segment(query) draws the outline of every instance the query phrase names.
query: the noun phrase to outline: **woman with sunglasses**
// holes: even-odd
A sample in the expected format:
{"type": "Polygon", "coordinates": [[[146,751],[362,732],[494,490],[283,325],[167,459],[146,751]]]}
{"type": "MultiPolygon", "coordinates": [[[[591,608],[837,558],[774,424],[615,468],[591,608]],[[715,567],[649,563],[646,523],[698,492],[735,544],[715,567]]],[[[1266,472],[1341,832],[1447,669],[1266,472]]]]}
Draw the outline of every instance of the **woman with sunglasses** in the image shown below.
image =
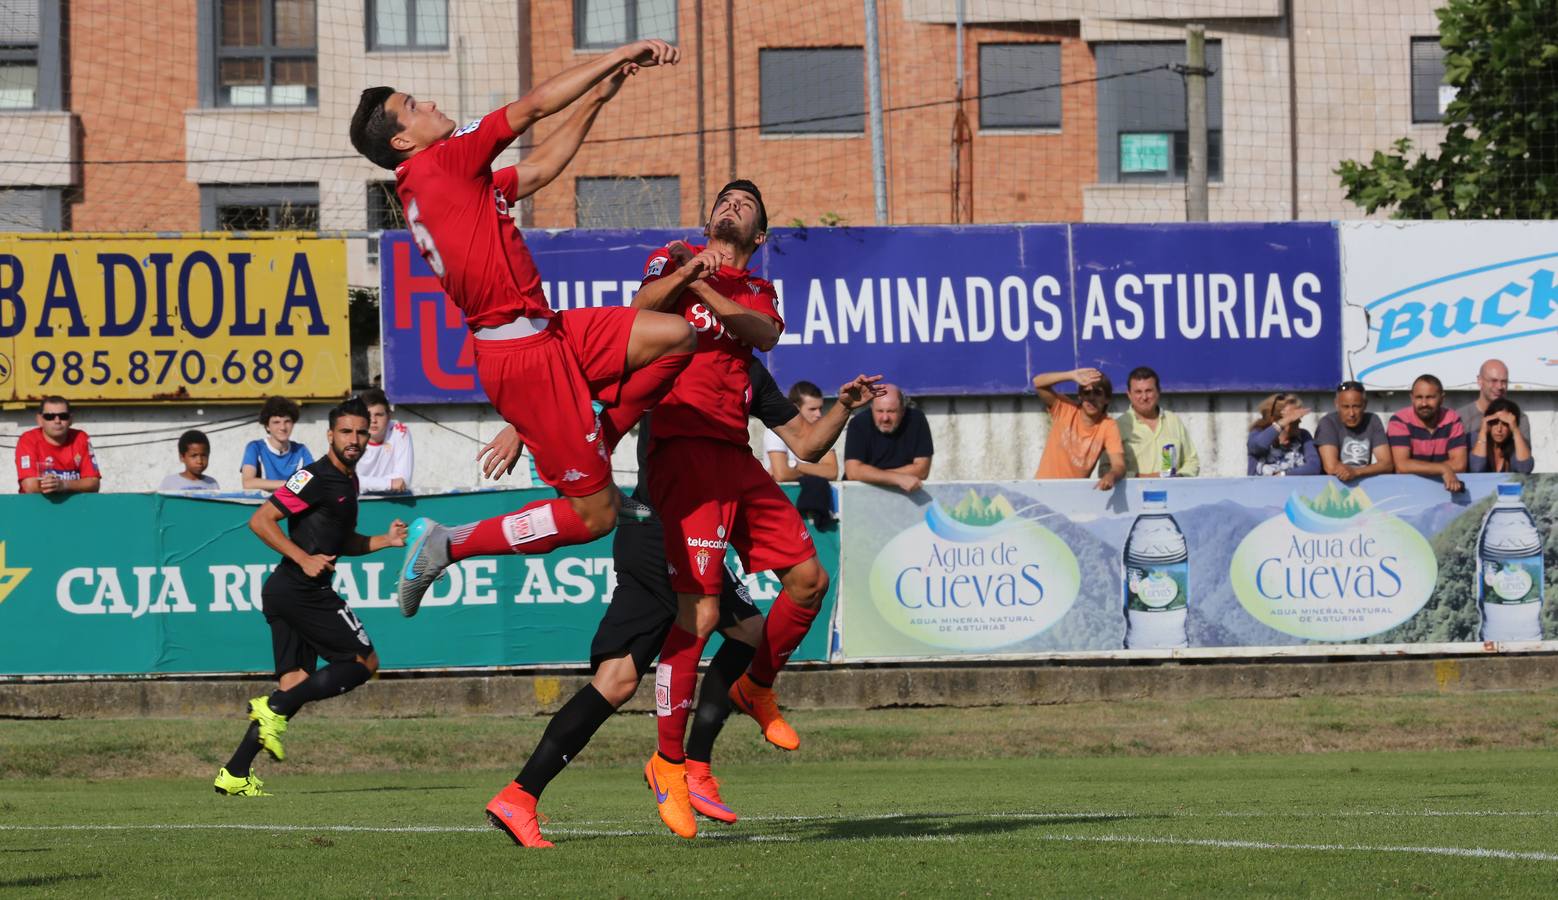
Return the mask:
{"type": "Polygon", "coordinates": [[[1506,398],[1498,398],[1489,402],[1468,460],[1468,471],[1473,473],[1490,472],[1531,473],[1535,467],[1529,444],[1517,425],[1521,418],[1521,412],[1517,404],[1506,398]]]}
{"type": "Polygon", "coordinates": [[[1252,424],[1247,443],[1248,462],[1247,475],[1313,475],[1321,473],[1321,463],[1312,434],[1298,424],[1310,411],[1296,394],[1278,393],[1266,398],[1259,406],[1260,417],[1252,424]]]}

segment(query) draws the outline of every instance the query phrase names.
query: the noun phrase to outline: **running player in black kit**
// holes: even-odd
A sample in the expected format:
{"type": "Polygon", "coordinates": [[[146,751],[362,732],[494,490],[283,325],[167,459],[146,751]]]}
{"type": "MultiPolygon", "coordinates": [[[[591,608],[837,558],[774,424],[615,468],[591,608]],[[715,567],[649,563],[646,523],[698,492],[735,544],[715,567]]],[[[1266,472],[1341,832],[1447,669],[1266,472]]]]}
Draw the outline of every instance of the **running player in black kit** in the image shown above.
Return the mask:
{"type": "Polygon", "coordinates": [[[359,556],[406,544],[407,526],[396,518],[385,534],[369,537],[357,533],[358,482],[354,469],[369,440],[369,411],[355,396],[329,411],[329,452],[325,457],[293,474],[251,517],[248,525],[262,541],[284,557],[261,588],[264,613],[271,630],[278,691],[249,701],[249,728],[229,762],[221,769],[214,783],[217,794],[267,797],[251,767],[261,748],[279,761],[285,758],[280,738],[290,718],[306,703],[343,694],[366,682],[378,668],[379,658],[360,621],[332,587],[331,576],[338,556],[359,556]],[[280,528],[281,519],[289,520],[288,533],[280,528]],[[330,664],[316,670],[320,656],[330,664]]]}
{"type": "MultiPolygon", "coordinates": [[[[522,772],[493,798],[486,807],[489,821],[522,847],[552,847],[540,833],[534,805],[544,789],[583,748],[614,711],[633,696],[644,674],[651,670],[677,613],[676,598],[669,581],[661,523],[647,503],[644,465],[648,442],[641,424],[639,487],[622,508],[612,544],[617,586],[590,647],[593,679],[555,714],[522,772]]],[[[705,669],[687,745],[689,799],[697,813],[727,823],[738,818],[719,795],[719,784],[710,771],[711,749],[730,711],[729,686],[746,671],[762,634],[762,613],[754,606],[742,583],[725,568],[718,627],[726,640],[705,669]]],[[[748,413],[779,434],[797,455],[811,462],[821,458],[837,440],[851,413],[883,392],[876,385],[882,376],[860,376],[840,389],[838,403],[816,423],[805,422],[760,361],[753,360],[749,374],[752,388],[748,413]]],[[[519,441],[508,430],[481,450],[488,476],[512,467],[519,454],[519,441]]]]}

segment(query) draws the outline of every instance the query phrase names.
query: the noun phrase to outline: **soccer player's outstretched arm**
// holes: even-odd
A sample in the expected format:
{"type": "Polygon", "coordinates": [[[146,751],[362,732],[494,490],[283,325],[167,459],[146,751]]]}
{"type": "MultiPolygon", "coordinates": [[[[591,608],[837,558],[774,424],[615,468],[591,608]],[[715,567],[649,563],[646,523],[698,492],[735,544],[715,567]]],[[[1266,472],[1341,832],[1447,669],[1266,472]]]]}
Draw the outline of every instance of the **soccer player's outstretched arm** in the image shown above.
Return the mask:
{"type": "Polygon", "coordinates": [[[808,462],[815,462],[823,457],[835,444],[846,426],[853,411],[869,403],[887,392],[878,385],[883,379],[882,375],[867,376],[862,374],[840,388],[838,401],[815,423],[806,422],[803,416],[796,416],[773,430],[799,458],[808,462]]]}
{"type": "Polygon", "coordinates": [[[618,67],[589,93],[579,107],[558,130],[546,138],[519,164],[513,167],[514,186],[512,196],[507,197],[511,204],[531,195],[553,181],[574,157],[602,108],[618,91],[626,80],[638,71],[637,64],[629,63],[618,67]]]}
{"type": "Polygon", "coordinates": [[[679,50],[665,41],[651,40],[638,41],[574,66],[545,80],[520,99],[508,104],[506,111],[508,124],[516,134],[526,130],[539,120],[554,114],[567,107],[601,81],[625,65],[632,64],[642,68],[663,65],[675,65],[679,60],[679,50]]]}
{"type": "Polygon", "coordinates": [[[408,531],[407,525],[397,517],[390,525],[386,533],[369,537],[355,532],[347,541],[340,555],[348,556],[365,556],[383,549],[404,547],[408,531]]]}

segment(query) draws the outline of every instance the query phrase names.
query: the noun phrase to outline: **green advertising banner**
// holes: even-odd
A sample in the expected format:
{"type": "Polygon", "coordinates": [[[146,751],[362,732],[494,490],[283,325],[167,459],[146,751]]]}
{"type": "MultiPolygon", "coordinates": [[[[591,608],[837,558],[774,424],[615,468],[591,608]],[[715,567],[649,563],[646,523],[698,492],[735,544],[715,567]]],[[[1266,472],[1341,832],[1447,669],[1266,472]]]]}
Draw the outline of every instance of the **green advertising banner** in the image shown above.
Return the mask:
{"type": "Polygon", "coordinates": [[[1087,481],[931,484],[912,496],[852,482],[843,486],[843,580],[839,621],[842,656],[849,661],[973,657],[1165,657],[1290,655],[1290,648],[1324,646],[1346,653],[1558,649],[1558,476],[1467,475],[1463,492],[1450,494],[1437,479],[1390,474],[1349,486],[1329,477],[1211,479],[1130,479],[1106,493],[1087,481]]]}
{"type": "MultiPolygon", "coordinates": [[[[278,558],[247,529],[254,501],[131,494],[77,494],[58,501],[39,495],[0,495],[0,675],[268,673],[272,670],[270,639],[260,603],[260,586],[278,558]]],[[[610,538],[540,556],[485,557],[462,561],[432,588],[415,619],[402,618],[393,595],[403,550],[339,560],[333,585],[365,625],[386,670],[587,664],[591,638],[615,587],[610,538]]],[[[361,506],[359,532],[380,534],[394,518],[427,516],[444,523],[463,523],[513,511],[552,492],[527,490],[367,500],[361,506]]],[[[812,661],[827,659],[833,599],[831,591],[816,627],[792,658],[812,661]]],[[[821,562],[830,573],[838,573],[838,531],[812,533],[821,562]]],[[[777,580],[765,573],[745,579],[754,601],[765,611],[779,592],[777,580]]]]}

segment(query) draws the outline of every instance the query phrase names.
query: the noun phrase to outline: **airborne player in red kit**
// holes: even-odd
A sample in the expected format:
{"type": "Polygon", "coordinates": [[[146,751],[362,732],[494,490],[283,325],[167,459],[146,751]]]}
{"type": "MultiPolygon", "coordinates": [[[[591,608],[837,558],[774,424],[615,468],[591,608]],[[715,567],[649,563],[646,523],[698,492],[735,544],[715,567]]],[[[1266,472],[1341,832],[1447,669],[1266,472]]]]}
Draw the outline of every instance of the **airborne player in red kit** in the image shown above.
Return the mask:
{"type": "Polygon", "coordinates": [[[656,668],[658,750],[644,770],[664,824],[684,839],[696,836],[697,825],[687,786],[683,744],[702,648],[718,622],[723,563],[727,545],[735,547],[748,571],[774,570],[784,588],[767,616],[763,637],[747,673],[730,688],[732,705],[757,719],[768,741],[788,751],[798,747],[799,738],[779,714],[771,686],[785,660],[805,636],[827,590],[828,581],[800,515],[750,450],[746,426],[752,387],[748,372],[755,348],[766,351],[776,344],[783,329],[773,286],[745,268],[766,235],[767,221],[758,187],[748,181],[734,181],[720,191],[709,218],[707,248],[673,245],[650,254],[643,285],[633,301],[637,308],[680,311],[698,332],[698,353],[650,418],[649,495],[663,522],[666,558],[679,609],[656,668]]]}

